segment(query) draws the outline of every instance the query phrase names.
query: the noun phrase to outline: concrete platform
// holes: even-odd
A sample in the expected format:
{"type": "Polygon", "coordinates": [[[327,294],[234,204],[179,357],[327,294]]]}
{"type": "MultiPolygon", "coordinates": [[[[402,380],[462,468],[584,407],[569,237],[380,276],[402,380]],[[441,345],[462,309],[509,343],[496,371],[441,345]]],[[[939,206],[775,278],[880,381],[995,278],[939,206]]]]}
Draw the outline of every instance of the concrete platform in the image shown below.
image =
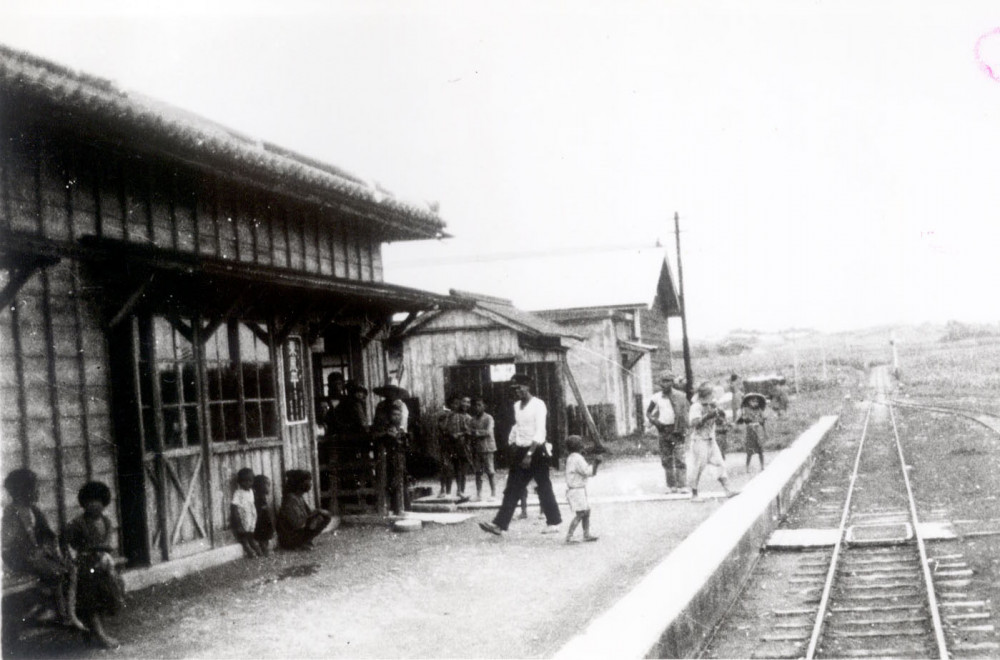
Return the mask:
{"type": "Polygon", "coordinates": [[[554,657],[564,659],[595,658],[693,657],[735,598],[769,537],[811,473],[819,446],[837,422],[837,416],[827,416],[819,420],[768,466],[768,478],[753,480],[739,496],[728,501],[705,521],[633,589],[608,611],[591,622],[589,626],[560,649],[554,657]]]}

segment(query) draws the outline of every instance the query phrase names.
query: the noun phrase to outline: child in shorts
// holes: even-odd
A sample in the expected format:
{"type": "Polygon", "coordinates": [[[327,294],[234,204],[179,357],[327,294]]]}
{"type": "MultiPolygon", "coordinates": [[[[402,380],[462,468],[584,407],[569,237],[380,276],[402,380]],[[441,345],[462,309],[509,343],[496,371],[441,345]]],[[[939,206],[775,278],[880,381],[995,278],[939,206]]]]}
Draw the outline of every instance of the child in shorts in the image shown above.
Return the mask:
{"type": "Polygon", "coordinates": [[[241,468],[237,474],[237,487],[234,492],[230,510],[231,527],[236,538],[243,547],[245,556],[252,558],[262,556],[263,552],[254,536],[257,520],[257,511],[253,489],[254,475],[253,470],[249,468],[241,468]]]}
{"type": "Polygon", "coordinates": [[[583,447],[583,441],[581,437],[573,434],[567,438],[566,445],[569,452],[565,466],[568,504],[576,516],[570,523],[566,538],[566,543],[573,543],[573,534],[578,525],[582,525],[584,542],[592,542],[598,540],[597,536],[590,535],[590,508],[587,496],[586,485],[588,478],[596,474],[601,458],[595,457],[592,467],[581,454],[583,447]]]}

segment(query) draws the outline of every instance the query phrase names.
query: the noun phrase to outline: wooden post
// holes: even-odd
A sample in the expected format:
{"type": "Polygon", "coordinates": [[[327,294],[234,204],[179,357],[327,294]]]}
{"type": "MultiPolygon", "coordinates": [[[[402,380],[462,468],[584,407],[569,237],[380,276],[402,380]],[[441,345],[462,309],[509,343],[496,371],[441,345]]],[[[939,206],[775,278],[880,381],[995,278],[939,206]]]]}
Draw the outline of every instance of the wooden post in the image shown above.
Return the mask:
{"type": "Polygon", "coordinates": [[[898,380],[899,376],[899,365],[897,344],[894,331],[890,331],[890,342],[892,353],[893,374],[898,380]]]}
{"type": "Polygon", "coordinates": [[[607,447],[603,443],[595,423],[585,403],[581,393],[565,357],[560,362],[563,368],[566,380],[574,394],[577,404],[583,415],[586,423],[595,443],[599,449],[606,451],[607,447]]]}
{"type": "Polygon", "coordinates": [[[674,218],[679,290],[678,294],[682,327],[682,343],[685,372],[685,388],[688,399],[692,399],[694,391],[693,373],[687,328],[686,315],[686,304],[684,296],[684,288],[679,229],[679,213],[675,212],[674,218]]]}
{"type": "Polygon", "coordinates": [[[799,368],[798,351],[797,342],[794,338],[792,341],[793,361],[793,374],[795,382],[795,389],[797,395],[799,392],[799,368]]]}

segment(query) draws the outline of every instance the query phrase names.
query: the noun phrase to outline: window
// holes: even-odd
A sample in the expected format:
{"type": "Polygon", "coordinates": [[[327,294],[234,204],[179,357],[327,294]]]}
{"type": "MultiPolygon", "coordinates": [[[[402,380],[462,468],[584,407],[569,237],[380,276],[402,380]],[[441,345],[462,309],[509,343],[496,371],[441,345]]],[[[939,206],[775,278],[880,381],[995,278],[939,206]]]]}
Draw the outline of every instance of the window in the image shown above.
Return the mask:
{"type": "Polygon", "coordinates": [[[206,370],[210,437],[215,442],[237,441],[246,442],[276,437],[276,397],[274,383],[274,368],[269,345],[262,331],[251,323],[231,320],[222,324],[204,341],[204,358],[206,370]]]}
{"type": "Polygon", "coordinates": [[[158,437],[156,422],[158,406],[163,420],[162,446],[167,450],[199,445],[201,441],[198,413],[197,365],[191,340],[179,331],[180,323],[172,323],[165,317],[158,316],[143,319],[140,326],[140,401],[143,429],[148,444],[153,446],[153,440],[158,437]]]}

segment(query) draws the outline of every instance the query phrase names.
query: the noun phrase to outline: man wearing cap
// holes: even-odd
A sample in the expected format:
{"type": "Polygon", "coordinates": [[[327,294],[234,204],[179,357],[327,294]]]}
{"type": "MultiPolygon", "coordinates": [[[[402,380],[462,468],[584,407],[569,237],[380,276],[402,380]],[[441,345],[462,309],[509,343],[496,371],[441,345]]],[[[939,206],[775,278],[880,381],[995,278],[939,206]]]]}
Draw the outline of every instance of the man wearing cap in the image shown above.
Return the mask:
{"type": "Polygon", "coordinates": [[[698,499],[698,486],[701,474],[707,466],[711,465],[719,470],[719,479],[728,497],[737,494],[728,487],[728,477],[724,461],[716,441],[716,423],[719,416],[724,416],[724,411],[716,406],[715,389],[707,382],[700,385],[689,411],[689,422],[691,429],[691,464],[688,471],[689,484],[692,494],[692,499],[698,499]]]}
{"type": "Polygon", "coordinates": [[[518,374],[511,379],[513,392],[517,399],[514,404],[514,414],[515,424],[511,430],[509,439],[513,452],[512,466],[509,473],[500,508],[492,522],[479,522],[483,530],[499,536],[507,530],[521,495],[530,481],[535,480],[541,510],[546,518],[547,524],[542,534],[558,533],[562,520],[549,475],[549,452],[546,440],[546,427],[547,409],[543,401],[532,395],[532,380],[526,376],[518,374]]]}
{"type": "Polygon", "coordinates": [[[646,411],[647,418],[658,431],[661,463],[664,468],[668,492],[675,493],[682,491],[686,484],[685,445],[685,437],[688,426],[688,403],[684,393],[673,387],[674,375],[668,372],[661,375],[660,381],[661,391],[654,394],[646,411]]]}

